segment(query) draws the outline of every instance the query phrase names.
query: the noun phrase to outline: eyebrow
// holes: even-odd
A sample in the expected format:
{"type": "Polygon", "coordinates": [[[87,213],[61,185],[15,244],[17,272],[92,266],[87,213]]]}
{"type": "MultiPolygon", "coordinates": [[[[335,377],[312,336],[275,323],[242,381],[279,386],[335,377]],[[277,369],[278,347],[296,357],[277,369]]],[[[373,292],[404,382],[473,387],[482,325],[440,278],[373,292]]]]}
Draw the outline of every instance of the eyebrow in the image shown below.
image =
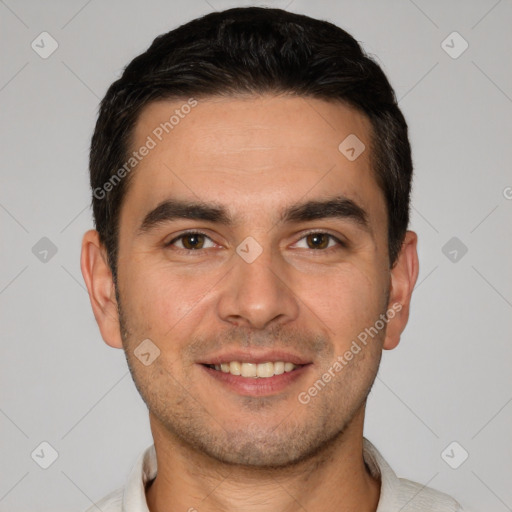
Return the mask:
{"type": "MultiPolygon", "coordinates": [[[[169,199],[162,202],[145,216],[138,230],[139,235],[145,234],[160,225],[178,219],[187,219],[207,221],[229,227],[235,225],[235,220],[224,207],[216,203],[195,202],[173,199],[169,199]]],[[[324,200],[314,200],[291,205],[281,212],[278,223],[294,223],[333,218],[351,221],[367,231],[371,231],[366,211],[353,200],[342,196],[338,196],[324,200]]]]}

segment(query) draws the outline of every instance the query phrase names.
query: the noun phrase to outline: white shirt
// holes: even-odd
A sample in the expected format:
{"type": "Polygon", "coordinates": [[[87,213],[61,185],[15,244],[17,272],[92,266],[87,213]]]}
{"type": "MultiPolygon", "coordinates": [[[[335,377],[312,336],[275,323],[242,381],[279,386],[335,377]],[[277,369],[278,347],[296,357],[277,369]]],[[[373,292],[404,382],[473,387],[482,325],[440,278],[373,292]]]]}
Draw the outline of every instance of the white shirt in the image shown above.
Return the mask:
{"type": "MultiPolygon", "coordinates": [[[[463,512],[462,506],[450,496],[415,482],[404,479],[398,478],[379,452],[365,437],[363,443],[363,457],[373,476],[381,480],[381,488],[379,502],[376,512],[463,512]]],[[[97,512],[98,508],[103,512],[150,512],[147,505],[145,494],[145,488],[147,483],[155,478],[157,473],[157,465],[155,447],[153,443],[139,457],[129,476],[126,486],[113,492],[85,512],[97,512]]]]}

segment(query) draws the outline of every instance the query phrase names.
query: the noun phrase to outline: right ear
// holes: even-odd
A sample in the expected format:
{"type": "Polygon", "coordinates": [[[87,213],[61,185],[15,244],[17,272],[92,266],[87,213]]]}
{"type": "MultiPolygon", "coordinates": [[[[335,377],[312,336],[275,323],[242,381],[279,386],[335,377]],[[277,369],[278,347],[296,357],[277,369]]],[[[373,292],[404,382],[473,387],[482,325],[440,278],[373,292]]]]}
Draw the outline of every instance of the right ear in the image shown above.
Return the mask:
{"type": "Polygon", "coordinates": [[[112,274],[108,263],[106,251],[100,241],[99,234],[96,230],[89,230],[83,236],[81,252],[81,270],[88,292],[94,315],[104,341],[110,346],[116,348],[123,348],[115,289],[112,274]]]}

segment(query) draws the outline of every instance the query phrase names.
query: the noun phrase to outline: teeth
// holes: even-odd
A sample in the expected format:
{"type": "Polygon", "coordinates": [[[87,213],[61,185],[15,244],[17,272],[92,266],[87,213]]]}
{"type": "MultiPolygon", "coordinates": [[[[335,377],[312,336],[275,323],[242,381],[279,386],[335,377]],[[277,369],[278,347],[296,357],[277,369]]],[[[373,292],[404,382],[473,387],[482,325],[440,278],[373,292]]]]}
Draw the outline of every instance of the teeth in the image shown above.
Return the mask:
{"type": "Polygon", "coordinates": [[[284,365],[284,370],[285,372],[289,372],[293,370],[295,367],[295,365],[289,362],[285,362],[284,365]]]}
{"type": "Polygon", "coordinates": [[[276,375],[280,375],[286,372],[290,372],[299,366],[289,362],[268,362],[256,364],[257,363],[241,363],[233,360],[232,362],[213,365],[215,369],[224,373],[230,373],[233,375],[249,378],[268,378],[276,375]]]}
{"type": "Polygon", "coordinates": [[[251,363],[242,363],[241,366],[241,376],[244,377],[256,377],[257,375],[257,368],[259,365],[251,363]]]}
{"type": "Polygon", "coordinates": [[[274,374],[277,375],[283,374],[285,370],[285,363],[283,362],[275,362],[274,365],[274,374]]]}
{"type": "Polygon", "coordinates": [[[274,365],[271,361],[267,363],[262,363],[257,365],[257,376],[261,378],[266,378],[270,377],[274,375],[274,365]]]}
{"type": "Polygon", "coordinates": [[[238,375],[237,376],[241,375],[241,364],[238,362],[232,362],[230,363],[229,364],[229,372],[234,375],[238,375]]]}

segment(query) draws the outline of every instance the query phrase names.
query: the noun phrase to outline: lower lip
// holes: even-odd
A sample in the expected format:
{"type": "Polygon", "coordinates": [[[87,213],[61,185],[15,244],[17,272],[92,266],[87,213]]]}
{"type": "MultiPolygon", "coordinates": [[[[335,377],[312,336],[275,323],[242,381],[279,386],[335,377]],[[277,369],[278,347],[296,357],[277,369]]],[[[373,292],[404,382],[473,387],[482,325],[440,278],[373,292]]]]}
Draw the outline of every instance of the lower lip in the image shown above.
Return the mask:
{"type": "Polygon", "coordinates": [[[265,396],[274,395],[282,391],[303,376],[308,370],[311,364],[303,365],[292,371],[266,378],[257,378],[237,376],[214,369],[201,364],[202,369],[208,373],[212,377],[238,394],[246,396],[265,396]]]}

